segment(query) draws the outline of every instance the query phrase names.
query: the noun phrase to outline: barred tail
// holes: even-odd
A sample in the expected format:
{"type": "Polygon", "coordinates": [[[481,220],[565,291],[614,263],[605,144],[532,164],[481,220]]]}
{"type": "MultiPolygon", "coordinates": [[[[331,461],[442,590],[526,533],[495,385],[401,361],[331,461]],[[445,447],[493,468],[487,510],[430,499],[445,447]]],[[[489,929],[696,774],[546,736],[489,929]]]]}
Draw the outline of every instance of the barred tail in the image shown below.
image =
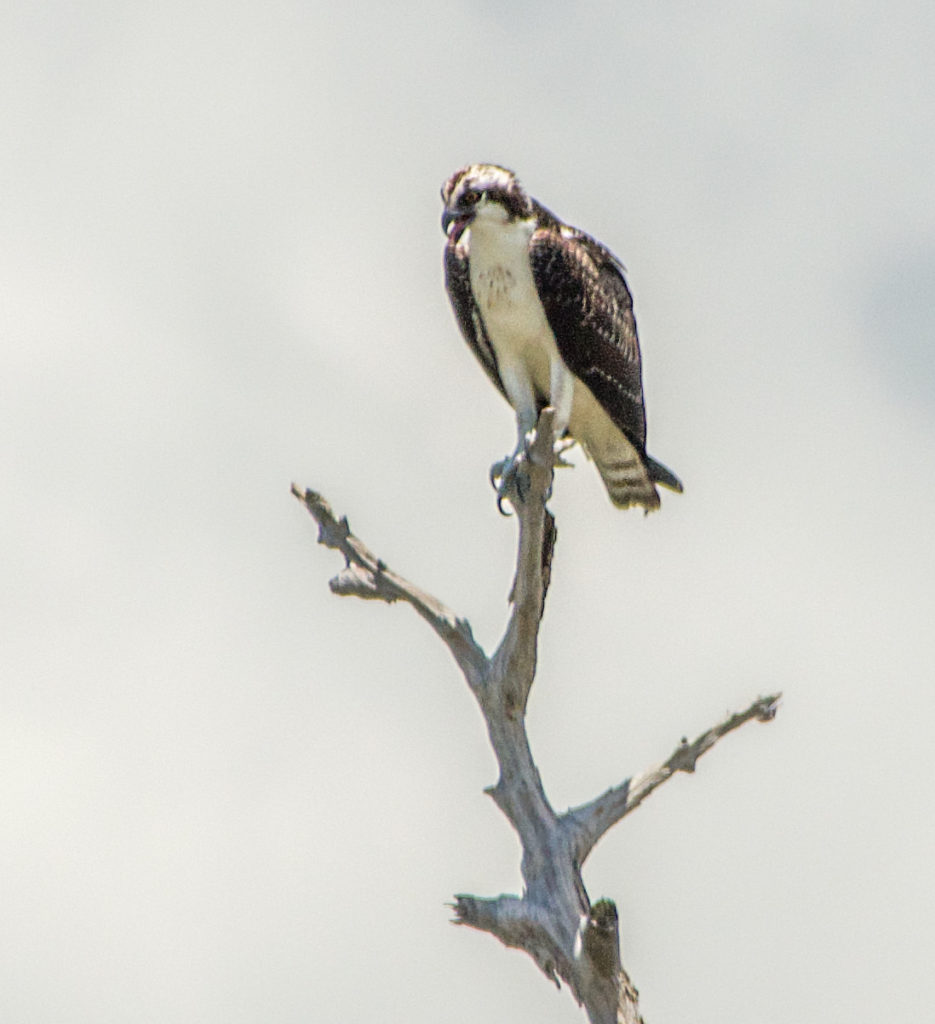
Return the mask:
{"type": "Polygon", "coordinates": [[[628,453],[614,453],[623,457],[612,457],[605,459],[594,459],[611,500],[616,507],[624,509],[633,506],[641,506],[649,512],[660,507],[660,498],[653,481],[645,465],[631,448],[628,453]]]}

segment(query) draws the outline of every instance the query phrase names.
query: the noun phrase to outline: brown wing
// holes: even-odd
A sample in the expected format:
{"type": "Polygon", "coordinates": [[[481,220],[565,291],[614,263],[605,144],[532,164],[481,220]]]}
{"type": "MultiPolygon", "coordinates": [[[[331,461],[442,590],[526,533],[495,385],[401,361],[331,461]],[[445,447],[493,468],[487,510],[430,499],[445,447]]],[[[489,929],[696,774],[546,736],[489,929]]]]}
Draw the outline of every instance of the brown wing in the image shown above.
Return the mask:
{"type": "Polygon", "coordinates": [[[449,238],[444,251],[445,285],[454,313],[462,334],[492,381],[506,399],[507,395],[499,375],[496,357],[471,289],[469,262],[465,249],[455,239],[449,238]]]}
{"type": "Polygon", "coordinates": [[[645,455],[646,428],[641,376],[641,361],[632,298],[624,277],[623,267],[612,253],[591,237],[573,229],[549,224],[533,233],[530,243],[530,261],[534,280],[561,357],[574,375],[585,384],[612,420],[641,455],[645,455]]]}

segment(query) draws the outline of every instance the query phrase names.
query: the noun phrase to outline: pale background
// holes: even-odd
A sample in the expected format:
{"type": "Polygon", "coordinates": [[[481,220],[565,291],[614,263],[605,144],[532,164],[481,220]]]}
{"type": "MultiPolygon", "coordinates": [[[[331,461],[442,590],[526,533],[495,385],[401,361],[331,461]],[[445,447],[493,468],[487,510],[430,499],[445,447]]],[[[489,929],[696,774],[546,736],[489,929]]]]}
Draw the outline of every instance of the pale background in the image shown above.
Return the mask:
{"type": "Polygon", "coordinates": [[[747,725],[606,837],[585,870],[589,893],[618,900],[625,953],[649,1024],[767,1024],[929,1020],[935,1000],[935,829],[932,806],[935,624],[935,186],[935,6],[920,2],[532,3],[64,3],[7,3],[0,18],[0,458],[2,462],[2,715],[0,721],[0,1016],[4,1024],[298,1024],[302,1022],[570,1022],[584,1018],[522,955],[447,922],[453,893],[517,891],[519,854],[512,832],[481,789],[495,777],[480,718],[446,651],[410,610],[336,599],[326,589],[341,560],[314,545],[314,525],[288,492],[291,479],[320,489],[382,558],[469,617],[488,648],[504,625],[515,525],[497,515],[486,469],[512,445],[512,417],[458,336],[441,285],[438,187],[462,163],[488,159],[516,168],[534,196],[610,245],[629,267],[644,351],[651,452],[683,477],[687,490],[652,517],[615,512],[584,459],[556,481],[559,541],[529,726],[547,790],[560,810],[667,756],[678,741],[777,687],[786,698],[774,725],[747,725]]]}

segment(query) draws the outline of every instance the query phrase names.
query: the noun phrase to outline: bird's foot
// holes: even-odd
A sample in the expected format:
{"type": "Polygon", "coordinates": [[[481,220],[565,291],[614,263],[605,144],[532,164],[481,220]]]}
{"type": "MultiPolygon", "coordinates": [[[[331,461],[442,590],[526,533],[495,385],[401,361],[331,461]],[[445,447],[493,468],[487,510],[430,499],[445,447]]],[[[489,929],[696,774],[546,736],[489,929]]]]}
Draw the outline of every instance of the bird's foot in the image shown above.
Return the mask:
{"type": "Polygon", "coordinates": [[[530,481],[528,465],[529,448],[535,432],[530,432],[510,455],[492,465],[490,471],[490,481],[497,493],[497,507],[502,515],[510,515],[509,511],[504,511],[503,502],[508,500],[515,510],[517,503],[524,504],[529,491],[530,481]]]}
{"type": "MultiPolygon", "coordinates": [[[[492,465],[490,471],[490,481],[497,494],[497,506],[502,515],[511,514],[503,506],[504,501],[509,501],[515,511],[517,503],[524,504],[530,489],[530,449],[536,438],[535,429],[526,434],[513,453],[492,465]]],[[[574,464],[564,458],[565,453],[573,447],[576,442],[574,438],[567,436],[556,441],[553,446],[553,467],[572,468],[574,464]]],[[[551,483],[544,499],[550,499],[552,492],[551,483]]]]}
{"type": "Polygon", "coordinates": [[[491,467],[490,474],[491,483],[497,493],[497,508],[503,516],[511,514],[502,506],[506,499],[514,508],[525,502],[529,489],[529,474],[527,466],[527,456],[523,450],[496,463],[491,467]]]}
{"type": "Polygon", "coordinates": [[[574,468],[574,463],[567,461],[564,457],[565,453],[571,449],[576,444],[576,440],[569,435],[556,441],[553,447],[553,452],[554,458],[553,465],[557,468],[574,468]]]}
{"type": "MultiPolygon", "coordinates": [[[[516,509],[518,504],[525,504],[531,484],[530,472],[531,450],[538,436],[535,428],[524,434],[514,452],[491,466],[489,476],[492,487],[497,491],[497,509],[504,515],[510,515],[509,511],[504,510],[503,503],[506,499],[516,509]]],[[[574,464],[563,457],[577,442],[574,438],[567,435],[554,441],[552,446],[553,468],[573,468],[574,464]]],[[[552,494],[551,481],[544,497],[547,502],[552,494]]]]}

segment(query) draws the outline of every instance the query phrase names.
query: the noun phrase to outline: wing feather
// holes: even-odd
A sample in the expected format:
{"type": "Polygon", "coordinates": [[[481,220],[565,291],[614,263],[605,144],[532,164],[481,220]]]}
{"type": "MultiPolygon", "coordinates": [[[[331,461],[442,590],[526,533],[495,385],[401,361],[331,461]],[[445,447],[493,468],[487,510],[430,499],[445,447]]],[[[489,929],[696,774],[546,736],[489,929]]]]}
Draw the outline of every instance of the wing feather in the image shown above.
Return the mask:
{"type": "Polygon", "coordinates": [[[498,369],[496,355],[474,297],[471,285],[469,260],[466,248],[457,239],[449,238],[445,248],[444,260],[445,270],[445,286],[457,321],[462,334],[491,380],[506,399],[507,397],[498,369]]]}
{"type": "Polygon", "coordinates": [[[585,384],[612,420],[641,455],[645,455],[646,424],[642,388],[640,353],[632,297],[625,280],[623,266],[610,251],[584,232],[547,222],[532,235],[530,242],[530,261],[534,280],[561,357],[573,374],[585,384]]]}

